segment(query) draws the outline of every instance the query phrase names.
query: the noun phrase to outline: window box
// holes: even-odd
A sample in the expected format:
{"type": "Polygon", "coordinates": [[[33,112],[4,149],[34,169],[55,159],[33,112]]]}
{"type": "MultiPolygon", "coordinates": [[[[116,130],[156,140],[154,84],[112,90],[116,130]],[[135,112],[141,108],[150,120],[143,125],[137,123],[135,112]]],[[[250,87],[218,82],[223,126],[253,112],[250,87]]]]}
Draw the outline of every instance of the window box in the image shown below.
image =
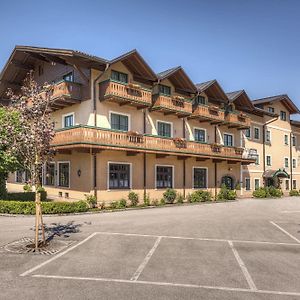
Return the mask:
{"type": "Polygon", "coordinates": [[[185,139],[177,137],[178,138],[173,138],[173,140],[177,148],[186,148],[187,146],[187,141],[185,139]]]}
{"type": "Polygon", "coordinates": [[[235,153],[239,155],[242,155],[244,151],[244,148],[239,147],[235,147],[235,153]]]}
{"type": "Polygon", "coordinates": [[[213,143],[212,145],[211,143],[211,148],[213,152],[215,152],[220,153],[222,149],[223,145],[217,143],[213,143]]]}

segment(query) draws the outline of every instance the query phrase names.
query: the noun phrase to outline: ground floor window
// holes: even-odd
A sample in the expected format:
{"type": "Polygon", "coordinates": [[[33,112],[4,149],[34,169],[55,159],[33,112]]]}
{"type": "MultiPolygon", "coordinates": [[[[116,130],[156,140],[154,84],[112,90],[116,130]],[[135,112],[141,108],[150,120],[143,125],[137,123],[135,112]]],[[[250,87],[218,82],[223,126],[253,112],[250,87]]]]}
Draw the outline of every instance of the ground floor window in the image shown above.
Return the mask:
{"type": "Polygon", "coordinates": [[[194,173],[193,175],[194,177],[194,184],[193,188],[207,188],[207,169],[205,168],[195,168],[193,169],[194,173]]]}
{"type": "Polygon", "coordinates": [[[293,180],[293,189],[297,189],[297,181],[295,180],[293,180]]]}
{"type": "Polygon", "coordinates": [[[173,168],[170,166],[156,166],[156,188],[173,188],[173,168]]]}
{"type": "Polygon", "coordinates": [[[258,178],[254,179],[254,182],[255,190],[259,189],[260,185],[260,179],[256,179],[258,178]]]}
{"type": "Polygon", "coordinates": [[[230,176],[225,176],[223,177],[222,178],[222,185],[225,185],[228,189],[233,190],[234,188],[234,179],[230,176]]]}
{"type": "Polygon", "coordinates": [[[44,184],[48,186],[54,186],[55,184],[55,163],[48,163],[47,165],[46,163],[45,173],[45,177],[44,184]]]}
{"type": "Polygon", "coordinates": [[[16,173],[16,182],[18,183],[22,183],[23,181],[23,171],[19,170],[17,170],[16,173]]]}
{"type": "Polygon", "coordinates": [[[70,163],[68,162],[58,162],[58,186],[63,187],[69,187],[70,185],[70,163]]]}
{"type": "Polygon", "coordinates": [[[130,187],[130,164],[110,163],[109,164],[109,189],[129,189],[130,187]]]}
{"type": "Polygon", "coordinates": [[[250,178],[245,178],[245,188],[246,190],[250,190],[251,188],[250,182],[250,178]]]}
{"type": "Polygon", "coordinates": [[[289,190],[289,180],[285,180],[285,189],[288,190],[289,190]]]}

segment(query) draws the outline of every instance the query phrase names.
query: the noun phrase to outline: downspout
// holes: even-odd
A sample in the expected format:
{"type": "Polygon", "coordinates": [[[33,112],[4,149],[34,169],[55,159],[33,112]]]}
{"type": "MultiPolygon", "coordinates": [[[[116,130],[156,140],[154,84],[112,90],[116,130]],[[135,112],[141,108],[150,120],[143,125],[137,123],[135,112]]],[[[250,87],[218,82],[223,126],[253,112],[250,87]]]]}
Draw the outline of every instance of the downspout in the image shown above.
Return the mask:
{"type": "Polygon", "coordinates": [[[266,143],[265,139],[266,135],[265,131],[266,129],[266,125],[268,125],[273,122],[278,120],[278,116],[275,118],[274,118],[263,124],[263,173],[265,173],[266,169],[266,160],[265,149],[266,143]]]}
{"type": "MultiPolygon", "coordinates": [[[[214,192],[215,196],[214,194],[215,202],[217,199],[217,174],[218,176],[217,171],[217,162],[215,162],[214,165],[214,192]]],[[[215,125],[214,136],[214,142],[217,143],[217,125],[215,125]]]]}
{"type": "Polygon", "coordinates": [[[292,191],[293,187],[293,183],[292,185],[293,177],[293,165],[292,150],[292,132],[290,132],[290,187],[292,191]]]}
{"type": "MultiPolygon", "coordinates": [[[[146,154],[146,152],[144,152],[143,155],[143,178],[144,200],[145,202],[147,192],[146,187],[146,172],[147,164],[146,157],[147,159],[146,154]]],[[[143,134],[146,134],[146,108],[143,113],[143,118],[144,116],[143,123],[143,134]]]]}
{"type": "MultiPolygon", "coordinates": [[[[183,163],[183,196],[185,200],[186,192],[186,160],[184,156],[183,163]]],[[[185,120],[183,117],[183,136],[184,140],[186,137],[185,126],[186,128],[185,120]]]]}

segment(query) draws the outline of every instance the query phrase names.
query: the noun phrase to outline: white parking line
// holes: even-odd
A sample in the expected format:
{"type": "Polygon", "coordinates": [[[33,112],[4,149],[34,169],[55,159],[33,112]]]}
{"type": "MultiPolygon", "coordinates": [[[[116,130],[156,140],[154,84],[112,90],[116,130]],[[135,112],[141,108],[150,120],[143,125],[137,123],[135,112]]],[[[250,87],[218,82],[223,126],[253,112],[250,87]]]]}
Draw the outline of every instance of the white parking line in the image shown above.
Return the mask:
{"type": "Polygon", "coordinates": [[[300,244],[300,240],[299,240],[291,234],[274,222],[272,221],[269,222],[276,227],[284,233],[294,240],[298,243],[300,244]]]}
{"type": "Polygon", "coordinates": [[[163,237],[158,237],[154,245],[145,258],[136,271],[130,280],[135,281],[137,280],[144,269],[154,253],[158,246],[162,238],[163,237]]]}
{"type": "Polygon", "coordinates": [[[21,274],[19,275],[21,276],[25,276],[37,270],[55,260],[67,253],[81,245],[86,242],[97,234],[95,231],[94,233],[90,235],[86,238],[80,242],[73,246],[69,248],[62,252],[61,252],[50,259],[36,266],[21,274]]]}
{"type": "Polygon", "coordinates": [[[249,286],[251,290],[257,290],[256,286],[248,270],[243,261],[239,255],[238,251],[235,248],[232,242],[233,241],[228,241],[228,243],[233,252],[234,255],[242,271],[249,286]]]}
{"type": "Polygon", "coordinates": [[[174,287],[195,288],[214,290],[230,291],[237,292],[257,293],[260,294],[284,295],[291,296],[300,296],[300,293],[296,292],[284,292],[268,290],[256,290],[240,288],[223,287],[217,286],[207,286],[203,285],[185,284],[175,283],[161,282],[145,281],[141,281],[137,280],[137,281],[118,279],[105,278],[85,277],[58,276],[52,275],[33,275],[31,276],[37,278],[60,279],[71,280],[92,281],[96,281],[116,283],[144,284],[145,285],[168,286],[174,287]]]}
{"type": "Polygon", "coordinates": [[[283,211],[280,213],[300,213],[300,210],[296,211],[298,210],[294,211],[283,211]]]}

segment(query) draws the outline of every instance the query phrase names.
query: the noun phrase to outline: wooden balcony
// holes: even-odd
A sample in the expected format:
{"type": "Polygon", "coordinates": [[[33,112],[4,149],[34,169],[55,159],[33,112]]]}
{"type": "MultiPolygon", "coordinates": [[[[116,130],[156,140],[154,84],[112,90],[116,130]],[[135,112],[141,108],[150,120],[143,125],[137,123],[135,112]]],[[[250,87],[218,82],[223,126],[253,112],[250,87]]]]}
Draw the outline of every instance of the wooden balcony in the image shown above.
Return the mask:
{"type": "Polygon", "coordinates": [[[197,119],[201,122],[209,121],[212,124],[220,124],[224,122],[224,111],[218,107],[209,105],[203,105],[199,104],[194,108],[193,113],[189,118],[193,119],[197,119]]]}
{"type": "Polygon", "coordinates": [[[100,82],[99,87],[99,97],[100,101],[110,101],[119,103],[121,105],[132,105],[138,108],[142,108],[151,106],[152,102],[152,91],[144,88],[139,85],[135,84],[125,84],[111,80],[100,82]]]}
{"type": "Polygon", "coordinates": [[[190,157],[192,156],[205,159],[212,158],[216,158],[229,161],[244,161],[249,163],[254,162],[248,160],[243,156],[243,152],[240,148],[228,147],[218,145],[204,144],[179,138],[166,138],[150,135],[144,135],[133,132],[122,132],[85,126],[76,126],[69,129],[64,129],[57,131],[52,144],[55,150],[68,150],[77,149],[89,151],[93,149],[120,150],[134,152],[142,152],[167,155],[185,156],[190,157]]]}
{"type": "Polygon", "coordinates": [[[240,130],[249,128],[251,124],[251,118],[244,114],[232,112],[229,112],[225,117],[225,121],[228,127],[231,128],[236,128],[240,130]]]}
{"type": "Polygon", "coordinates": [[[188,116],[192,114],[192,101],[183,97],[173,96],[171,96],[160,94],[156,95],[154,95],[152,110],[159,111],[163,112],[166,115],[171,114],[175,114],[179,117],[184,117],[188,116]]]}

